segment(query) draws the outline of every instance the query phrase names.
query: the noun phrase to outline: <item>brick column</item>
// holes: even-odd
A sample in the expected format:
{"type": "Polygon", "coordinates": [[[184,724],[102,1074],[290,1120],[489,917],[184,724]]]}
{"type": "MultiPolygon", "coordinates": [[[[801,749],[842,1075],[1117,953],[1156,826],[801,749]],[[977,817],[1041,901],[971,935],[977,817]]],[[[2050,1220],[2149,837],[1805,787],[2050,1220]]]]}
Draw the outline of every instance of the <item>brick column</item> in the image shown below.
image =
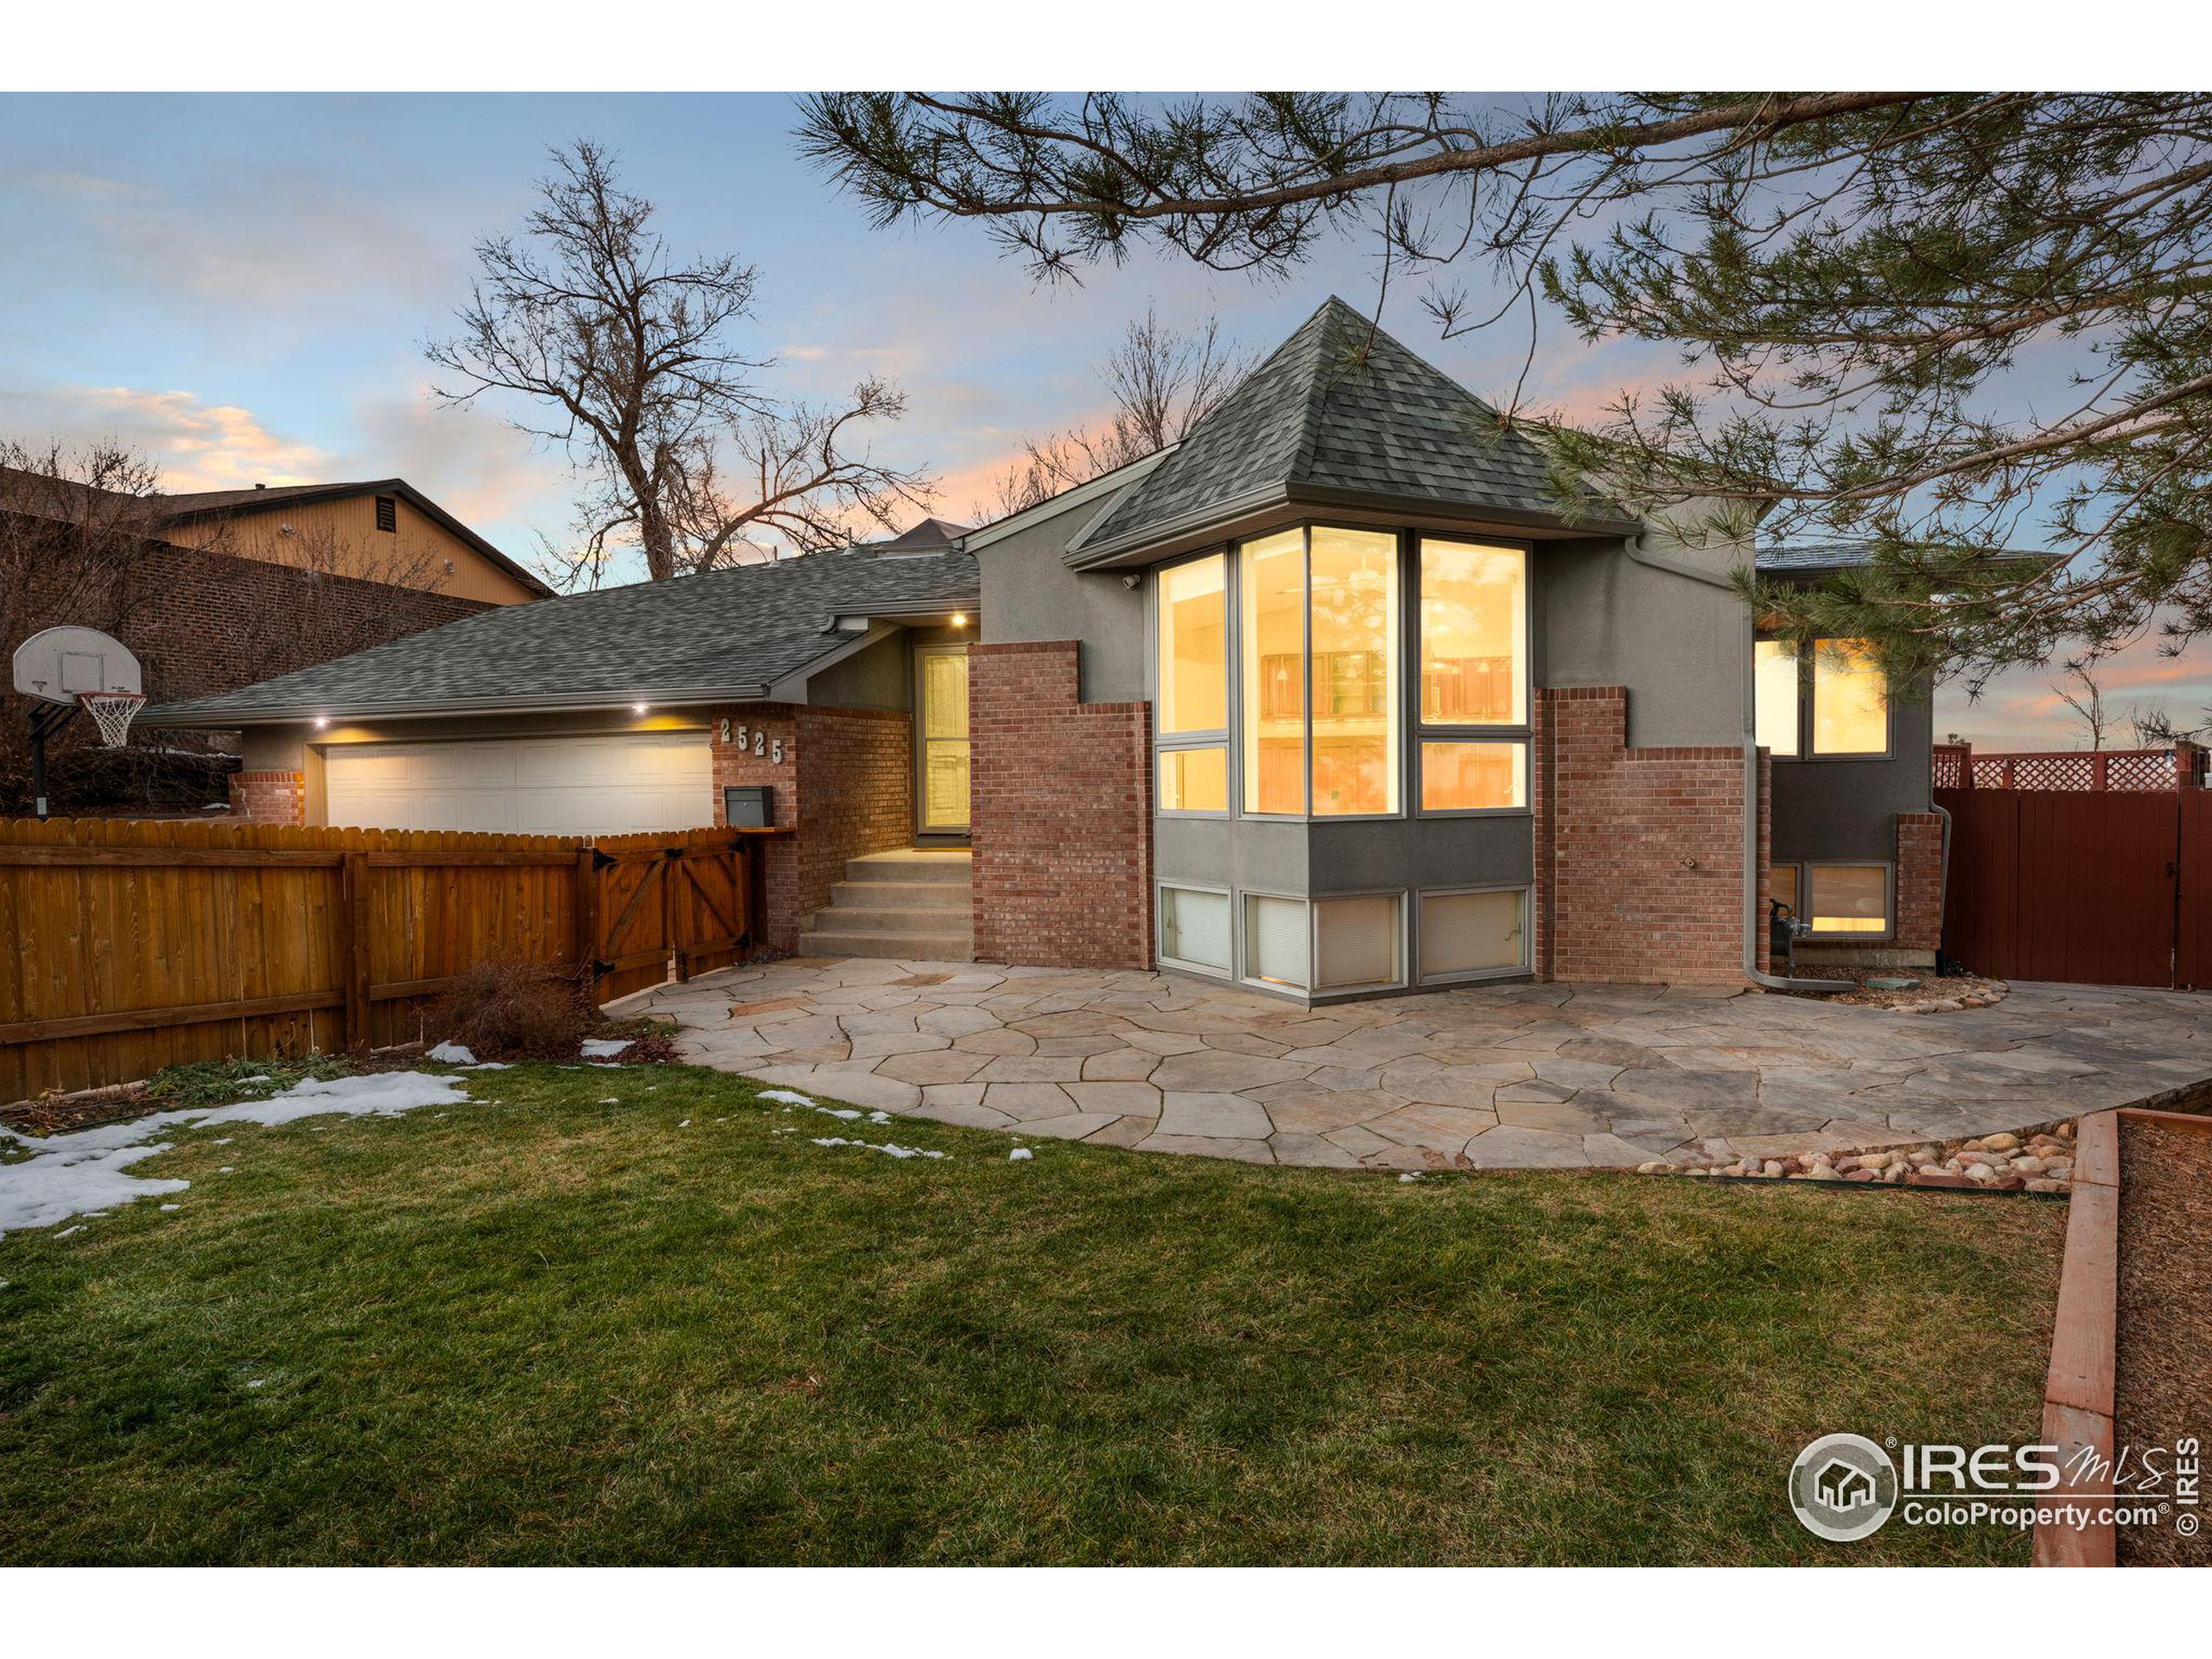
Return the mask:
{"type": "Polygon", "coordinates": [[[297,771],[243,771],[231,775],[228,790],[231,810],[237,819],[256,823],[296,825],[305,823],[304,773],[297,771]]]}
{"type": "MultiPolygon", "coordinates": [[[[1539,976],[1562,980],[1731,985],[1743,982],[1745,761],[1740,747],[1630,748],[1625,745],[1627,693],[1622,687],[1572,687],[1540,690],[1535,724],[1537,930],[1535,962],[1539,976]]],[[[1764,759],[1757,846],[1764,894],[1769,835],[1764,759]]]]}
{"type": "Polygon", "coordinates": [[[830,903],[831,889],[849,858],[910,846],[913,837],[912,719],[904,710],[753,704],[718,709],[709,721],[717,824],[726,823],[724,788],[765,784],[773,790],[774,823],[796,834],[766,845],[764,939],[770,950],[787,954],[794,950],[806,916],[830,903]]]}
{"type": "Polygon", "coordinates": [[[969,650],[974,920],[977,958],[1033,965],[1141,969],[1152,965],[1152,785],[1148,702],[1086,704],[1079,701],[1077,641],[975,645],[969,650]]]}
{"type": "Polygon", "coordinates": [[[1901,949],[1933,951],[1940,948],[1943,902],[1942,886],[1942,819],[1932,812],[1897,814],[1897,880],[1894,944],[1901,949]]]}

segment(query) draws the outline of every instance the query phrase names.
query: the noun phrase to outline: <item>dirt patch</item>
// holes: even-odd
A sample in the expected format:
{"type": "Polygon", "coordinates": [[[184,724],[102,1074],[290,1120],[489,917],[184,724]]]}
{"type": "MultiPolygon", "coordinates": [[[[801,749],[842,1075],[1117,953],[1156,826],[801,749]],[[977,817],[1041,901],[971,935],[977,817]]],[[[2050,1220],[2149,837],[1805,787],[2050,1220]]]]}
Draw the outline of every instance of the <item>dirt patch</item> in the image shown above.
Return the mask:
{"type": "MultiPolygon", "coordinates": [[[[2212,1132],[2125,1117],[2120,1120],[2121,1194],[2120,1205],[2114,1435],[2116,1446],[2171,1449],[2179,1439],[2212,1440],[2212,1260],[2204,1245],[2212,1234],[2212,1132]]],[[[2118,1558],[2124,1566],[2212,1565],[2212,1539],[2180,1537],[2170,1525],[2120,1529],[2118,1558]]]]}

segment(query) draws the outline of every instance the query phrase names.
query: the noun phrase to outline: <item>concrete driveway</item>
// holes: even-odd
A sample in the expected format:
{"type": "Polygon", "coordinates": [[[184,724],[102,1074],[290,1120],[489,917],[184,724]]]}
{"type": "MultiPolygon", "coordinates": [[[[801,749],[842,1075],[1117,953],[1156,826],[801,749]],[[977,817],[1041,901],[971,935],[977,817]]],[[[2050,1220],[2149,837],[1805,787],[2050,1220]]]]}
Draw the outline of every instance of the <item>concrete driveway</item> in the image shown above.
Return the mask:
{"type": "Polygon", "coordinates": [[[2024,984],[1995,1007],[1915,1016],[1762,994],[1612,985],[1471,987],[1307,1012],[1256,994],[1176,976],[913,962],[791,959],[714,973],[630,998],[623,1010],[674,1015],[688,1056],[703,1064],[860,1106],[970,1126],[1258,1162],[1380,1168],[1623,1166],[1690,1154],[1732,1158],[1872,1148],[2013,1130],[2154,1096],[2212,1077],[2212,1000],[2183,993],[2024,984]]]}

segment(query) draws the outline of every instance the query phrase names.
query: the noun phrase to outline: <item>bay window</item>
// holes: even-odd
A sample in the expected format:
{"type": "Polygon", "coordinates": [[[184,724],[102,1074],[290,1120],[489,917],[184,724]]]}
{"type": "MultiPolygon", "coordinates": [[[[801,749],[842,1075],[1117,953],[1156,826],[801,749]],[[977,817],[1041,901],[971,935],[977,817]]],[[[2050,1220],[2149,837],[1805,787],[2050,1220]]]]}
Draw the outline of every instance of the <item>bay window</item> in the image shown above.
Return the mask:
{"type": "Polygon", "coordinates": [[[1419,547],[1421,719],[1421,809],[1424,813],[1525,810],[1529,806],[1526,739],[1501,740],[1501,732],[1525,732],[1529,725],[1527,555],[1518,549],[1423,537],[1419,547]]]}
{"type": "Polygon", "coordinates": [[[1155,639],[1158,683],[1155,715],[1159,743],[1156,804],[1162,812],[1226,813],[1229,810],[1228,762],[1228,562],[1225,555],[1215,554],[1162,569],[1156,589],[1155,639]]]}

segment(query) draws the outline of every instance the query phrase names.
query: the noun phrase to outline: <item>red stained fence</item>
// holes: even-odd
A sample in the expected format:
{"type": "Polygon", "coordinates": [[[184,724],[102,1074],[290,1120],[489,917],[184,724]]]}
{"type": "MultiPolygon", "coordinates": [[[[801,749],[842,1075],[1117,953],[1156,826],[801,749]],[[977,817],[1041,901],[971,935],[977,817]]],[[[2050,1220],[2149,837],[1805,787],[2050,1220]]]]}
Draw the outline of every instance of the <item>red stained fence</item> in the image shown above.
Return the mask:
{"type": "Polygon", "coordinates": [[[1935,800],[1951,814],[1955,829],[1944,916],[1943,950],[1973,971],[2000,977],[2077,982],[2187,988],[2212,985],[2212,791],[2168,787],[2161,791],[1938,787],[1935,800]]]}
{"type": "Polygon", "coordinates": [[[1938,789],[1993,789],[2077,791],[2158,791],[2205,785],[2207,779],[2207,751],[2192,743],[2179,743],[2170,748],[2148,749],[1975,753],[1969,744],[1935,745],[1932,759],[1934,785],[1938,789]]]}

